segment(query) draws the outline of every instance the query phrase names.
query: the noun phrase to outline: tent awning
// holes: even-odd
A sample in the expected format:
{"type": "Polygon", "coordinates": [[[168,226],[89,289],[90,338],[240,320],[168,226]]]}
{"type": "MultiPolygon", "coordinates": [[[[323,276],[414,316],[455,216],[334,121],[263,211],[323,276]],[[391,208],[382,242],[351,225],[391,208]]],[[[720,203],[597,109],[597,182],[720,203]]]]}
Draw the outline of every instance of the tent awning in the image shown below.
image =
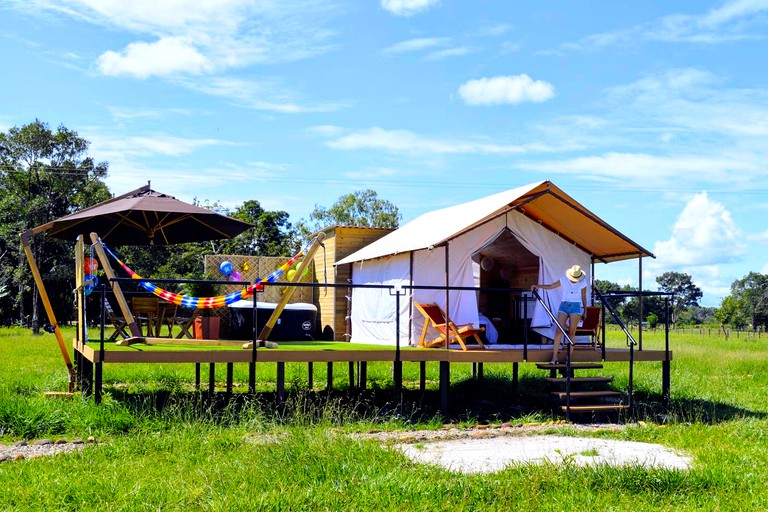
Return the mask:
{"type": "Polygon", "coordinates": [[[381,239],[338,261],[337,265],[372,259],[407,252],[439,246],[464,233],[490,220],[513,211],[528,217],[589,254],[597,261],[610,262],[654,255],[616,230],[549,181],[542,181],[462,204],[426,213],[381,239]]]}

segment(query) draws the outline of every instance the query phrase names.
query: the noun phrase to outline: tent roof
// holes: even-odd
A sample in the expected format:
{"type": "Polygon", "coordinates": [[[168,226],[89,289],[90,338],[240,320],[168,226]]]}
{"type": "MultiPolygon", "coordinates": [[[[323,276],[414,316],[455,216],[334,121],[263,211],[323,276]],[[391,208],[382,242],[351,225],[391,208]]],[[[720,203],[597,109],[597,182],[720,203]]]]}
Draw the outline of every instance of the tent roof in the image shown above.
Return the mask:
{"type": "Polygon", "coordinates": [[[337,264],[349,263],[439,246],[464,233],[510,211],[515,211],[532,219],[594,257],[596,261],[609,262],[654,255],[622,234],[603,221],[549,181],[541,181],[476,200],[424,214],[390,234],[340,260],[337,264]]]}

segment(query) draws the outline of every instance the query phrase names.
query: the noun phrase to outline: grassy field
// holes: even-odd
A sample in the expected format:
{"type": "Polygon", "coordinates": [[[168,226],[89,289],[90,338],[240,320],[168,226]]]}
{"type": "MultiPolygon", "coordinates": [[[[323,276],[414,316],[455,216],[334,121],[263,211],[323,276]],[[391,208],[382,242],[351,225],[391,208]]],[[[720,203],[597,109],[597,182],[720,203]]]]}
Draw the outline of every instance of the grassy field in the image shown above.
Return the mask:
{"type": "MultiPolygon", "coordinates": [[[[306,365],[286,365],[288,400],[282,408],[274,404],[274,370],[258,370],[256,397],[238,393],[235,400],[224,400],[221,392],[213,401],[193,391],[194,365],[113,365],[105,373],[105,401],[100,407],[79,396],[71,399],[45,399],[43,392],[66,390],[66,373],[52,335],[32,337],[27,330],[0,328],[0,437],[7,444],[19,439],[73,439],[94,436],[99,442],[78,453],[0,464],[0,509],[14,510],[508,510],[513,507],[534,510],[768,510],[768,338],[732,339],[682,335],[673,335],[672,400],[669,409],[662,408],[660,363],[637,364],[634,381],[639,415],[622,431],[601,430],[590,435],[663,444],[686,452],[695,459],[693,470],[681,471],[602,467],[585,469],[572,464],[512,467],[490,475],[464,475],[412,463],[397,451],[345,434],[358,431],[439,428],[445,420],[460,425],[543,422],[553,419],[551,411],[540,406],[545,401],[544,373],[531,365],[520,365],[520,400],[510,394],[511,365],[486,365],[482,383],[470,378],[470,365],[452,365],[451,418],[438,416],[437,365],[428,365],[428,393],[417,392],[418,364],[403,366],[407,389],[402,402],[392,393],[390,364],[369,363],[368,390],[351,392],[346,371],[335,371],[334,392],[324,392],[325,372],[317,365],[314,389],[307,389],[306,365]]],[[[611,363],[603,372],[616,377],[617,390],[626,386],[628,372],[625,364],[611,363]]],[[[235,391],[244,391],[248,366],[235,365],[235,391]]],[[[552,426],[543,433],[578,435],[573,425],[552,426]]],[[[645,348],[661,347],[661,334],[644,334],[645,348]]],[[[217,365],[217,381],[223,388],[225,365],[217,365]]]]}

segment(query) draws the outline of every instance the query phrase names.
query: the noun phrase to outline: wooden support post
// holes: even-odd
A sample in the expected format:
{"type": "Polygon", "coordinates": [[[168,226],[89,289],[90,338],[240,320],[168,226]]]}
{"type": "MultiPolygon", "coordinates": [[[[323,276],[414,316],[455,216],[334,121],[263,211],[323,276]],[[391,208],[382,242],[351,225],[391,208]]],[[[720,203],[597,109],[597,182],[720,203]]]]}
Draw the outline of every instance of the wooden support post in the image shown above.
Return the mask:
{"type": "Polygon", "coordinates": [[[311,391],[313,388],[313,362],[309,362],[308,365],[308,389],[311,391]]]}
{"type": "MultiPolygon", "coordinates": [[[[286,305],[289,302],[297,287],[291,286],[285,288],[276,306],[259,335],[257,339],[260,341],[266,341],[286,305]]],[[[294,283],[299,281],[304,271],[312,260],[316,251],[325,237],[324,233],[320,232],[310,246],[296,271],[293,278],[290,282],[294,283]]],[[[251,348],[250,344],[246,343],[242,348],[251,348]]]]}
{"type": "Polygon", "coordinates": [[[670,391],[671,393],[671,361],[667,360],[662,361],[662,401],[665,406],[669,406],[671,398],[670,391]]]}
{"type": "Polygon", "coordinates": [[[351,390],[355,388],[355,363],[351,361],[348,363],[349,373],[349,389],[351,390]]]}
{"type": "Polygon", "coordinates": [[[478,362],[480,363],[477,363],[477,380],[481,382],[483,381],[483,374],[484,366],[482,362],[478,362]]]}
{"type": "Polygon", "coordinates": [[[326,390],[328,391],[332,391],[333,387],[333,362],[328,362],[327,365],[327,381],[326,390]]]}
{"type": "MultiPolygon", "coordinates": [[[[110,281],[116,300],[133,338],[142,338],[142,333],[134,317],[118,281],[110,281]]],[[[117,277],[112,267],[109,259],[102,245],[97,233],[91,233],[90,236],[100,263],[108,279],[112,280],[117,277]]],[[[115,344],[121,345],[121,340],[115,344]]]]}
{"type": "Polygon", "coordinates": [[[21,243],[36,285],[49,322],[53,328],[56,339],[67,369],[68,375],[68,392],[75,392],[76,377],[72,361],[65,343],[56,318],[44,283],[31,248],[32,237],[37,233],[32,229],[20,234],[21,243]]]}

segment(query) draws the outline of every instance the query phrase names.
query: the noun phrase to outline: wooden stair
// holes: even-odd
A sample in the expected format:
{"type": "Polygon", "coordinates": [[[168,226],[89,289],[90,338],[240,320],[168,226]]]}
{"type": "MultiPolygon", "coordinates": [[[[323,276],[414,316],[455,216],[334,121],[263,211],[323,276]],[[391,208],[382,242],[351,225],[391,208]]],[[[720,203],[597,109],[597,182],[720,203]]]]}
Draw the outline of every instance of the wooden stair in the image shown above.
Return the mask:
{"type": "Polygon", "coordinates": [[[570,379],[566,378],[567,365],[563,363],[552,364],[548,363],[536,364],[539,369],[548,370],[551,375],[544,380],[554,388],[549,394],[560,404],[558,408],[564,412],[584,414],[607,413],[629,410],[628,404],[621,403],[621,398],[625,395],[618,391],[605,389],[605,386],[613,381],[613,377],[597,376],[576,377],[575,372],[581,370],[595,370],[602,369],[603,365],[599,363],[571,363],[571,370],[570,379]],[[568,394],[565,390],[566,380],[570,380],[570,405],[566,405],[568,394]],[[559,371],[560,376],[556,376],[559,371]]]}

